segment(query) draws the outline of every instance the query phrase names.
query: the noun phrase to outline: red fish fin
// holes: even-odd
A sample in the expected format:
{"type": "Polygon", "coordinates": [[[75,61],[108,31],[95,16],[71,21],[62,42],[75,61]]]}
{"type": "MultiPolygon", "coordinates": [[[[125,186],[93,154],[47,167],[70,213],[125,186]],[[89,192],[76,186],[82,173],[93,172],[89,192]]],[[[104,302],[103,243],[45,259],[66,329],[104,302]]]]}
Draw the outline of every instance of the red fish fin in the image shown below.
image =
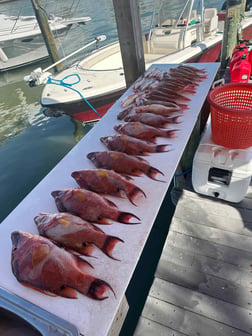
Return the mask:
{"type": "Polygon", "coordinates": [[[104,296],[108,290],[111,290],[113,293],[115,297],[116,297],[115,293],[111,286],[106,282],[100,279],[95,279],[91,284],[88,291],[87,296],[97,300],[103,300],[107,298],[108,298],[108,296],[104,296]]]}
{"type": "Polygon", "coordinates": [[[167,152],[171,150],[171,149],[166,148],[171,145],[167,144],[165,145],[157,145],[155,148],[155,150],[157,153],[162,152],[167,152]]]}
{"type": "Polygon", "coordinates": [[[114,207],[117,208],[118,208],[117,205],[110,200],[105,198],[105,199],[109,205],[114,207]]]}
{"type": "Polygon", "coordinates": [[[20,282],[23,286],[34,290],[44,294],[51,297],[56,297],[57,295],[52,293],[45,290],[43,290],[37,287],[31,285],[27,283],[21,282],[20,282]]]}
{"type": "Polygon", "coordinates": [[[126,224],[139,224],[140,222],[140,218],[139,218],[136,216],[130,213],[126,212],[120,212],[120,213],[117,219],[118,222],[126,224]],[[139,222],[131,222],[132,218],[133,220],[134,218],[138,220],[139,222]]]}
{"type": "Polygon", "coordinates": [[[82,272],[86,273],[90,271],[90,269],[93,269],[94,268],[90,263],[83,259],[77,256],[75,256],[76,260],[76,262],[79,268],[82,272]]]}
{"type": "Polygon", "coordinates": [[[93,256],[93,253],[95,249],[95,246],[92,244],[87,242],[83,242],[83,246],[80,250],[81,254],[86,255],[84,256],[89,256],[89,257],[93,256]]]}
{"type": "Polygon", "coordinates": [[[115,260],[119,260],[115,258],[112,255],[113,250],[115,246],[118,242],[125,242],[121,239],[113,236],[108,236],[103,245],[102,250],[106,255],[115,260]]]}
{"type": "Polygon", "coordinates": [[[157,179],[156,180],[156,175],[159,174],[164,175],[161,171],[156,168],[152,167],[151,166],[148,170],[147,175],[148,176],[154,180],[162,182],[165,182],[157,179]]]}
{"type": "Polygon", "coordinates": [[[142,190],[138,187],[137,186],[133,186],[127,193],[127,196],[128,198],[132,204],[137,205],[134,202],[135,198],[140,194],[142,194],[146,199],[146,195],[143,190],[142,190]]]}

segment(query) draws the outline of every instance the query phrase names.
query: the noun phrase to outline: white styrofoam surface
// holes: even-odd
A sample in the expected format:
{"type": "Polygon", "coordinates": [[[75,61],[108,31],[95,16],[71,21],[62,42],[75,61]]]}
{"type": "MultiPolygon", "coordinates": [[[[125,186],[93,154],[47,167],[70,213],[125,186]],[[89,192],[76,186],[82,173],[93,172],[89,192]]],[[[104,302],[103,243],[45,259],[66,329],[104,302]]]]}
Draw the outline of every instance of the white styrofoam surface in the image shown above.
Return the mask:
{"type": "MultiPolygon", "coordinates": [[[[113,126],[118,123],[117,115],[120,110],[120,99],[116,102],[105,116],[97,124],[57,165],[29,194],[0,225],[0,274],[0,286],[14,293],[76,325],[85,336],[102,336],[107,334],[127,287],[144,246],[182,154],[186,145],[219,66],[219,63],[200,63],[191,65],[208,70],[208,78],[198,86],[196,94],[191,96],[190,108],[184,112],[181,118],[182,123],[174,126],[178,130],[176,138],[172,139],[158,138],[158,144],[172,143],[174,150],[167,153],[156,153],[146,157],[150,164],[163,172],[165,183],[155,181],[143,175],[134,179],[136,184],[146,192],[147,198],[140,200],[137,207],[133,205],[126,199],[121,199],[113,197],[108,197],[116,203],[121,210],[131,212],[141,218],[141,224],[135,225],[129,225],[114,223],[108,226],[98,226],[105,232],[119,237],[125,241],[117,245],[113,255],[122,261],[112,260],[96,249],[96,258],[88,258],[94,267],[94,274],[108,282],[113,288],[116,294],[116,298],[112,295],[104,301],[95,301],[80,294],[76,300],[48,296],[23,286],[18,283],[11,270],[11,232],[17,229],[38,234],[33,218],[41,212],[57,212],[53,197],[51,195],[51,191],[70,187],[78,187],[71,175],[72,171],[88,168],[94,168],[92,162],[85,157],[91,151],[107,150],[105,146],[99,141],[100,137],[115,134],[113,126]]],[[[164,69],[177,66],[176,64],[168,65],[162,64],[157,67],[164,69]]],[[[123,96],[130,94],[131,88],[123,96]]]]}

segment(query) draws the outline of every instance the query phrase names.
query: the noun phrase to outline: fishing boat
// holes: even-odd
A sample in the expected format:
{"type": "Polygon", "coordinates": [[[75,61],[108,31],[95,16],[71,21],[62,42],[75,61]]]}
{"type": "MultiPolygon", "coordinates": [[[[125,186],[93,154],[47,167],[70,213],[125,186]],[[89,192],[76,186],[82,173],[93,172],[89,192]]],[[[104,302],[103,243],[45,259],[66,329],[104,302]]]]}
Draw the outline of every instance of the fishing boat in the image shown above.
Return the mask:
{"type": "MultiPolygon", "coordinates": [[[[48,52],[41,34],[38,22],[35,16],[15,16],[3,14],[0,14],[0,72],[17,68],[40,61],[44,59],[48,58],[48,52]]],[[[48,22],[52,32],[56,34],[59,39],[63,38],[69,30],[74,24],[84,24],[92,19],[88,17],[64,18],[52,15],[48,15],[48,22]]]]}
{"type": "MultiPolygon", "coordinates": [[[[169,64],[173,63],[190,62],[213,62],[217,61],[220,55],[223,35],[223,26],[218,24],[224,21],[225,15],[220,16],[216,8],[205,8],[203,0],[198,1],[190,0],[185,1],[180,13],[176,18],[169,18],[169,4],[160,0],[156,0],[150,29],[148,34],[143,37],[143,44],[146,69],[148,69],[152,64],[165,63],[169,64]]],[[[46,115],[59,115],[58,110],[62,110],[65,114],[72,114],[85,111],[90,110],[90,106],[87,101],[94,107],[99,110],[100,107],[110,107],[110,102],[113,101],[123,93],[126,87],[119,42],[116,42],[99,49],[80,60],[67,69],[54,76],[47,74],[48,80],[43,90],[41,98],[41,105],[46,108],[46,115]]],[[[246,16],[242,23],[242,28],[245,39],[249,32],[252,27],[252,18],[246,16]]],[[[37,72],[34,76],[30,76],[28,80],[32,85],[40,84],[40,76],[37,72]]],[[[40,75],[45,76],[42,70],[40,75]]]]}

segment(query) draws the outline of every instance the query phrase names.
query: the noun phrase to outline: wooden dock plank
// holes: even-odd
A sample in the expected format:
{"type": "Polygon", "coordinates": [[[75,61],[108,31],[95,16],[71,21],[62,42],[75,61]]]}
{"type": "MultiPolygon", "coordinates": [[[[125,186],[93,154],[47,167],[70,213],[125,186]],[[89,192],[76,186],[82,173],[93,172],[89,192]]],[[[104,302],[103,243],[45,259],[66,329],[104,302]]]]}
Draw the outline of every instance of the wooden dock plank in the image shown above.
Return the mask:
{"type": "Polygon", "coordinates": [[[252,253],[252,236],[247,236],[234,233],[210,227],[195,223],[184,220],[174,217],[170,226],[170,230],[177,232],[183,233],[183,234],[197,238],[215,242],[222,245],[231,246],[237,249],[244,250],[252,253]]]}
{"type": "MultiPolygon", "coordinates": [[[[236,266],[241,269],[250,269],[252,262],[252,253],[246,251],[223,245],[210,241],[204,240],[173,231],[169,231],[168,237],[165,244],[169,245],[167,248],[177,247],[182,249],[191,254],[199,254],[225,262],[236,266]]],[[[164,245],[163,254],[166,248],[164,245]]]]}
{"type": "Polygon", "coordinates": [[[186,334],[182,333],[179,332],[165,326],[154,321],[141,316],[138,323],[137,327],[134,333],[134,336],[152,336],[156,335],[161,336],[186,336],[186,334]]]}
{"type": "Polygon", "coordinates": [[[252,310],[252,294],[250,289],[233,282],[210,275],[206,273],[200,272],[195,270],[191,267],[187,267],[183,265],[180,265],[169,262],[164,262],[160,260],[155,276],[159,278],[185,287],[190,289],[199,291],[199,292],[222,300],[230,303],[238,305],[247,309],[252,310]]]}
{"type": "Polygon", "coordinates": [[[222,228],[226,228],[229,230],[234,230],[234,232],[240,233],[244,227],[247,229],[244,234],[248,233],[251,234],[251,231],[247,231],[252,229],[252,199],[246,199],[246,207],[245,205],[230,203],[205,197],[189,191],[184,190],[181,198],[175,212],[174,216],[178,218],[187,219],[206,225],[222,228]],[[230,219],[227,221],[226,219],[230,219]]]}
{"type": "Polygon", "coordinates": [[[252,312],[246,309],[208,296],[209,295],[202,294],[196,291],[192,290],[155,278],[149,294],[152,297],[174,305],[184,309],[214,320],[214,321],[222,323],[234,328],[250,333],[252,332],[252,312]]]}
{"type": "Polygon", "coordinates": [[[198,272],[210,275],[224,280],[228,279],[228,281],[236,284],[242,286],[252,289],[252,285],[251,281],[252,277],[251,274],[250,269],[242,269],[234,265],[221,261],[217,259],[194,253],[194,255],[183,249],[166,245],[166,249],[163,252],[159,261],[156,273],[158,272],[158,268],[163,266],[161,264],[171,263],[177,265],[183,266],[198,272]]]}
{"type": "Polygon", "coordinates": [[[155,335],[166,335],[164,330],[165,326],[169,332],[173,330],[184,335],[194,336],[199,335],[209,336],[216,335],[252,335],[252,187],[250,186],[247,194],[243,201],[236,204],[210,198],[200,195],[188,190],[183,190],[182,194],[178,201],[163,250],[155,273],[155,277],[143,310],[142,315],[136,330],[136,336],[155,335]],[[160,333],[153,330],[156,325],[161,326],[160,333]]]}
{"type": "Polygon", "coordinates": [[[229,217],[228,222],[226,219],[227,213],[230,210],[227,207],[227,212],[221,212],[216,210],[212,201],[204,200],[199,201],[194,199],[190,198],[183,197],[175,214],[176,218],[178,218],[191,221],[199,224],[217,228],[228,231],[245,235],[252,236],[252,218],[250,210],[249,213],[241,219],[242,216],[238,209],[240,208],[236,208],[235,212],[234,217],[229,217]],[[244,217],[248,218],[246,221],[244,217]]]}
{"type": "MultiPolygon", "coordinates": [[[[148,296],[147,300],[142,313],[142,316],[150,320],[173,329],[186,335],[194,336],[198,335],[211,336],[229,336],[233,335],[238,336],[242,336],[249,335],[248,333],[234,328],[205,317],[201,315],[197,314],[155,298],[150,296],[148,296]]],[[[152,335],[158,335],[156,333],[152,335]]]]}

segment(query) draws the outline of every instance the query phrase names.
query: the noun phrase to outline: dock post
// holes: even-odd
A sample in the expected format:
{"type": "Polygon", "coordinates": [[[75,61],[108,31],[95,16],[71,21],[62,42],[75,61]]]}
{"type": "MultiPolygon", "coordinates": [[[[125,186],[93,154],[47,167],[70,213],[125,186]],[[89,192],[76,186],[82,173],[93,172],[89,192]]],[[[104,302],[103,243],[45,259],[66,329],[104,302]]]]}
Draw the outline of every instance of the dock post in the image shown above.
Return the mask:
{"type": "Polygon", "coordinates": [[[143,53],[142,35],[141,24],[139,12],[138,0],[113,0],[115,15],[117,26],[120,45],[125,75],[126,83],[127,88],[134,83],[137,78],[144,73],[145,69],[144,52],[143,53]]]}
{"type": "MultiPolygon", "coordinates": [[[[50,57],[53,63],[55,63],[60,60],[57,49],[52,32],[51,31],[48,21],[47,14],[43,6],[42,0],[31,0],[40,29],[43,37],[50,57]]],[[[56,71],[58,71],[62,70],[62,64],[60,63],[55,66],[56,67],[56,71]]]]}
{"type": "Polygon", "coordinates": [[[234,49],[237,43],[239,26],[240,22],[241,2],[243,0],[227,0],[226,17],[225,19],[224,32],[222,44],[221,57],[221,72],[224,72],[227,64],[228,58],[231,57],[233,49],[234,49]]]}

